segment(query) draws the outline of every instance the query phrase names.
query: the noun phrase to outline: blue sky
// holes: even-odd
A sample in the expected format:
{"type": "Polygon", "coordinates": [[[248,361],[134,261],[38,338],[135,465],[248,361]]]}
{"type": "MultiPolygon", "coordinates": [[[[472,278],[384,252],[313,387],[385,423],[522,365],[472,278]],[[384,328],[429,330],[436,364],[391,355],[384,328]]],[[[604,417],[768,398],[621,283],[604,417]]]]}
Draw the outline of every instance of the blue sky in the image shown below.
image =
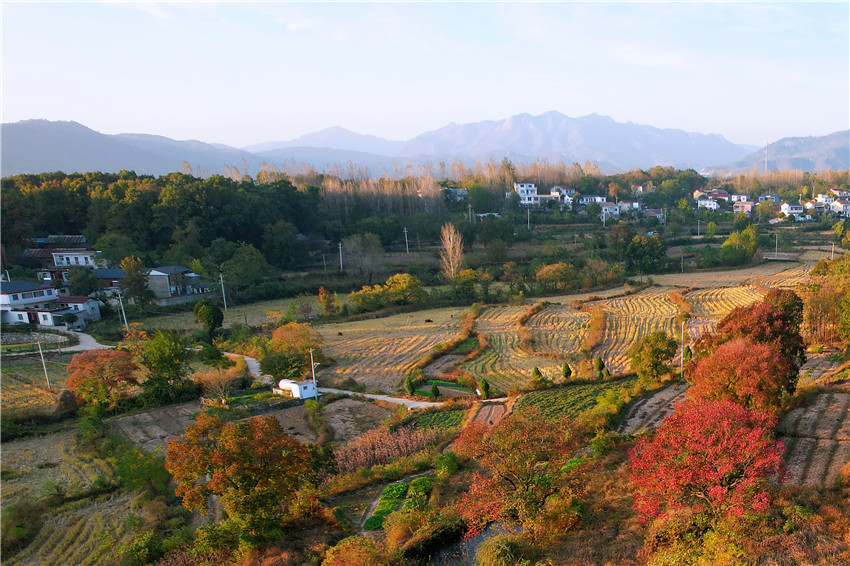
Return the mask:
{"type": "Polygon", "coordinates": [[[103,133],[139,132],[239,146],[293,138],[334,125],[391,139],[405,139],[448,124],[502,119],[523,112],[537,114],[553,110],[575,117],[598,112],[616,120],[721,135],[734,142],[755,145],[789,136],[821,135],[850,128],[850,2],[827,3],[426,3],[44,3],[3,1],[2,6],[2,121],[9,122],[32,118],[74,120],[103,133]]]}

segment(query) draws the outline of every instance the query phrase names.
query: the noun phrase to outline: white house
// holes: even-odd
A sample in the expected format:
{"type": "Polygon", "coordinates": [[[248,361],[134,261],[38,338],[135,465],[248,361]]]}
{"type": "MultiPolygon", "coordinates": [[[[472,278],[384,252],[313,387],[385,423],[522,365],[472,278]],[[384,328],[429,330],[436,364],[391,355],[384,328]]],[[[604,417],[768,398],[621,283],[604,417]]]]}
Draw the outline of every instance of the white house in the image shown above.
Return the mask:
{"type": "Polygon", "coordinates": [[[3,323],[16,324],[36,324],[44,326],[61,326],[66,324],[63,320],[63,315],[72,314],[76,316],[76,321],[67,325],[76,328],[84,328],[90,321],[101,320],[99,302],[89,297],[61,297],[55,288],[25,281],[0,282],[0,319],[3,323]]]}
{"type": "Polygon", "coordinates": [[[520,197],[520,203],[527,206],[534,204],[539,204],[539,198],[537,188],[534,183],[526,182],[514,182],[514,190],[520,197]]]}
{"type": "Polygon", "coordinates": [[[748,202],[749,198],[750,197],[746,194],[730,194],[730,198],[733,203],[736,202],[748,202]]]}
{"type": "Polygon", "coordinates": [[[11,282],[1,281],[0,286],[0,319],[3,323],[20,324],[30,323],[38,324],[39,320],[37,315],[38,309],[46,308],[58,300],[57,290],[51,286],[45,286],[39,283],[24,281],[15,281],[11,282]]]}
{"type": "Polygon", "coordinates": [[[706,197],[700,198],[697,202],[698,208],[705,208],[714,211],[719,209],[719,205],[717,201],[711,198],[706,197]]]}
{"type": "Polygon", "coordinates": [[[787,216],[798,215],[803,214],[804,210],[803,205],[793,203],[783,202],[780,207],[781,212],[787,216]]]}
{"type": "Polygon", "coordinates": [[[302,381],[298,381],[286,379],[279,380],[277,391],[276,392],[296,398],[302,399],[317,398],[318,394],[316,386],[312,381],[308,380],[302,381]]]}
{"type": "Polygon", "coordinates": [[[850,200],[840,199],[835,199],[830,205],[830,210],[841,215],[850,217],[850,200]]]}
{"type": "Polygon", "coordinates": [[[607,219],[618,219],[620,214],[620,209],[618,205],[613,203],[605,203],[600,204],[601,209],[600,217],[603,221],[607,219]]]}
{"type": "Polygon", "coordinates": [[[779,198],[777,194],[770,194],[764,193],[766,194],[761,194],[758,198],[759,203],[763,202],[767,200],[771,200],[775,203],[779,204],[779,198]]]}
{"type": "Polygon", "coordinates": [[[607,202],[607,197],[603,196],[595,195],[581,195],[579,198],[579,204],[586,205],[592,203],[601,204],[607,202]]]}
{"type": "Polygon", "coordinates": [[[833,196],[826,194],[818,194],[815,199],[816,201],[824,203],[828,205],[835,201],[836,200],[833,196]]]}

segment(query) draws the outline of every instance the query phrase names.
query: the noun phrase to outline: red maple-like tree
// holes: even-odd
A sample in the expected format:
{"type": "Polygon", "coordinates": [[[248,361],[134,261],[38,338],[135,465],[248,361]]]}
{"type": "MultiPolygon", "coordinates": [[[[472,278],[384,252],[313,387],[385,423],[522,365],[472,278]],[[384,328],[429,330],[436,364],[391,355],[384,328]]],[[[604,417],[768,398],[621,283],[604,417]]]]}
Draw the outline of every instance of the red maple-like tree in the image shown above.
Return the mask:
{"type": "Polygon", "coordinates": [[[783,450],[781,443],[772,438],[776,417],[766,411],[750,410],[730,401],[715,402],[687,402],[678,406],[674,414],[665,421],[652,438],[644,438],[630,452],[629,465],[634,493],[634,507],[644,520],[684,508],[703,514],[713,521],[723,518],[739,517],[751,512],[763,512],[770,506],[766,480],[779,474],[783,450]]]}
{"type": "Polygon", "coordinates": [[[722,344],[710,355],[700,360],[689,377],[692,387],[687,391],[690,398],[711,401],[727,400],[735,402],[747,408],[765,410],[775,414],[782,409],[784,399],[794,391],[795,381],[789,378],[792,374],[789,360],[770,345],[755,343],[745,338],[739,338],[722,344]]]}

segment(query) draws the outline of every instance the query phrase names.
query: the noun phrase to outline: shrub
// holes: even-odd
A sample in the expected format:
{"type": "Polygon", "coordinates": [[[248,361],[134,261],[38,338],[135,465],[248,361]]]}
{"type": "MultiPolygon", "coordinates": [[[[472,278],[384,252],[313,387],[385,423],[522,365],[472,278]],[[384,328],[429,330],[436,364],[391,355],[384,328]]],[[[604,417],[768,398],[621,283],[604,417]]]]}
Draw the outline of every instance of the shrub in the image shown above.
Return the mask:
{"type": "Polygon", "coordinates": [[[528,551],[527,547],[517,535],[507,534],[500,534],[485,541],[480,545],[475,555],[475,564],[479,566],[526,566],[531,564],[531,561],[524,557],[528,551]]]}
{"type": "Polygon", "coordinates": [[[454,452],[449,450],[440,454],[435,460],[435,475],[441,479],[447,479],[454,475],[458,471],[459,467],[457,454],[454,452]]]}

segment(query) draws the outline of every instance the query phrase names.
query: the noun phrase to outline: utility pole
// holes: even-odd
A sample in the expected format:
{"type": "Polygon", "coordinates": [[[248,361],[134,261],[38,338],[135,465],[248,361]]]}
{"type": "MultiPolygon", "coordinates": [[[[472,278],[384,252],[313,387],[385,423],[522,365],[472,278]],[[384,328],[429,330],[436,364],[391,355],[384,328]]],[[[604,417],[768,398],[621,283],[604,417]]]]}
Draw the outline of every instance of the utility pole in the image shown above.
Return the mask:
{"type": "Polygon", "coordinates": [[[776,240],[775,249],[775,260],[778,260],[778,233],[779,232],[775,233],[776,240]]]}
{"type": "Polygon", "coordinates": [[[700,224],[701,220],[698,219],[697,224],[698,222],[698,231],[697,235],[699,238],[700,234],[700,224]]]}
{"type": "Polygon", "coordinates": [[[47,384],[47,388],[51,390],[51,387],[47,370],[40,341],[39,340],[38,345],[38,346],[44,373],[47,384]]]}
{"type": "Polygon", "coordinates": [[[829,259],[833,260],[834,258],[834,252],[835,244],[834,242],[832,243],[831,258],[829,259]]]}
{"type": "Polygon", "coordinates": [[[682,328],[681,332],[682,338],[682,351],[680,361],[680,377],[684,378],[683,367],[684,360],[685,338],[684,329],[685,325],[685,321],[683,319],[681,328],[682,328]]]}
{"type": "Polygon", "coordinates": [[[530,206],[528,206],[527,209],[527,228],[530,232],[530,206]]]}
{"type": "Polygon", "coordinates": [[[681,272],[684,273],[684,253],[681,258],[681,272]]]}
{"type": "Polygon", "coordinates": [[[128,334],[129,331],[126,314],[124,308],[121,290],[119,287],[118,292],[119,302],[124,322],[125,330],[128,334]]]}
{"type": "Polygon", "coordinates": [[[340,271],[343,271],[343,265],[342,246],[342,242],[339,242],[338,246],[339,250],[339,255],[340,271]]]}
{"type": "Polygon", "coordinates": [[[404,233],[406,250],[407,255],[409,255],[409,248],[408,235],[408,231],[406,227],[404,227],[403,232],[404,233]]]}
{"type": "Polygon", "coordinates": [[[222,272],[220,272],[220,280],[222,295],[224,306],[225,311],[227,311],[227,305],[225,289],[222,272]]]}
{"type": "Polygon", "coordinates": [[[314,350],[311,347],[310,351],[311,369],[313,385],[314,385],[315,395],[316,400],[318,401],[318,391],[316,382],[315,369],[319,364],[314,362],[313,353],[314,350]]]}

